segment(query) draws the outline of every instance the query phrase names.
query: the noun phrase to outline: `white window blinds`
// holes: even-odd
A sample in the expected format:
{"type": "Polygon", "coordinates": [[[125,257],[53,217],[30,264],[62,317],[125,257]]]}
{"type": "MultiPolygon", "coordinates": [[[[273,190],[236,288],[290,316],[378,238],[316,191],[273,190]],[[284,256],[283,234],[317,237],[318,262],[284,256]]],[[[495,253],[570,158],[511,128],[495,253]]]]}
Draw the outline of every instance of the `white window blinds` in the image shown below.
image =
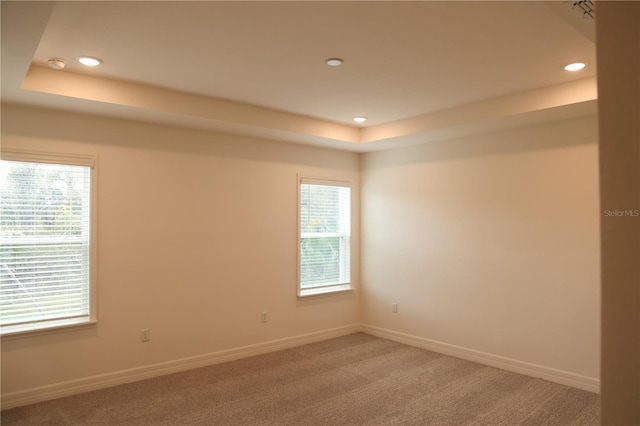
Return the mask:
{"type": "Polygon", "coordinates": [[[56,321],[90,317],[91,302],[90,287],[90,264],[91,166],[1,160],[0,171],[0,324],[3,328],[35,324],[44,328],[56,321]]]}
{"type": "Polygon", "coordinates": [[[351,189],[348,183],[302,179],[300,183],[300,208],[299,227],[300,231],[299,250],[299,295],[307,295],[350,288],[351,228],[351,189]]]}

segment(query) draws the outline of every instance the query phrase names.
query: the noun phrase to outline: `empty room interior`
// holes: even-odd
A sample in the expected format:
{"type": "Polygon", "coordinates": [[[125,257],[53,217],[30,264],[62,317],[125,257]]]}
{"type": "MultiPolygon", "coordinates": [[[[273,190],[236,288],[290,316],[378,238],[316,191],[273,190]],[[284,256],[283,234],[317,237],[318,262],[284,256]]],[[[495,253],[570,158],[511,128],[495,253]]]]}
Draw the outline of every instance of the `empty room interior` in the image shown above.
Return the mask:
{"type": "Polygon", "coordinates": [[[627,3],[632,19],[612,2],[600,25],[600,5],[592,2],[278,2],[212,1],[190,2],[3,2],[2,11],[2,334],[2,410],[360,333],[416,347],[602,395],[603,418],[638,421],[638,306],[637,271],[638,203],[637,179],[612,191],[630,203],[600,197],[623,173],[619,167],[637,168],[637,147],[618,148],[601,163],[603,135],[627,114],[602,115],[607,96],[615,98],[616,85],[601,83],[634,79],[635,98],[605,104],[627,111],[638,102],[638,4],[627,3]],[[20,186],[27,170],[52,181],[31,180],[34,210],[50,208],[64,198],[75,205],[39,219],[19,219],[13,204],[27,203],[20,186]],[[615,68],[616,52],[632,45],[606,39],[606,25],[635,34],[635,53],[627,55],[635,68],[615,68]],[[623,233],[631,254],[604,261],[623,233]],[[616,274],[635,262],[636,272],[616,274]],[[600,46],[607,46],[607,63],[602,59],[600,46]],[[74,246],[62,262],[62,250],[74,246]]]}

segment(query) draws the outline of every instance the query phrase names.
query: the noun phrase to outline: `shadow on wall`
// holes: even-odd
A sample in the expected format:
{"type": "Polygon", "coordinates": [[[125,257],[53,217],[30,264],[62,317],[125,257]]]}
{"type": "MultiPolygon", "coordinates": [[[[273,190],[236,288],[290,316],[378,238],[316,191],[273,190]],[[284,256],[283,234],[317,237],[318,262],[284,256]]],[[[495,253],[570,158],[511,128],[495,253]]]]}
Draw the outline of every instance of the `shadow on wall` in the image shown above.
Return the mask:
{"type": "Polygon", "coordinates": [[[366,168],[374,169],[387,168],[404,165],[446,161],[468,158],[509,154],[530,151],[544,150],[576,145],[598,143],[598,122],[595,116],[581,118],[545,124],[488,134],[464,137],[456,139],[437,141],[409,147],[386,151],[369,153],[364,156],[366,168]],[[555,136],[549,139],[550,134],[555,136]]]}
{"type": "Polygon", "coordinates": [[[187,154],[233,158],[317,167],[325,167],[335,170],[352,170],[357,167],[358,155],[319,147],[234,135],[223,134],[209,131],[154,124],[75,113],[70,113],[39,108],[27,108],[15,105],[2,105],[2,133],[51,140],[85,143],[90,143],[134,149],[154,150],[187,154]]]}

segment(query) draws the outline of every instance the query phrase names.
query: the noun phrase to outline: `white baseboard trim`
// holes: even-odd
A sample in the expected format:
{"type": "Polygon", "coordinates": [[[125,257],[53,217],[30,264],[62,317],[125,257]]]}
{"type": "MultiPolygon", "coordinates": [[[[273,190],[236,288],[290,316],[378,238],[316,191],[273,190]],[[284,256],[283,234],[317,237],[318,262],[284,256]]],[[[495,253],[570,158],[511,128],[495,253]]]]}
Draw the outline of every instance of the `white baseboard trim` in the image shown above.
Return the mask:
{"type": "Polygon", "coordinates": [[[375,336],[467,360],[542,379],[596,393],[600,393],[600,380],[564,371],[512,359],[411,335],[365,324],[352,324],[352,325],[305,334],[187,358],[114,372],[3,394],[0,399],[2,410],[17,407],[137,381],[263,354],[342,336],[357,332],[362,332],[375,336]]]}
{"type": "Polygon", "coordinates": [[[517,373],[539,378],[564,385],[600,394],[600,380],[593,378],[517,360],[457,346],[407,334],[373,326],[362,324],[360,330],[365,333],[390,340],[440,353],[517,373]]]}
{"type": "Polygon", "coordinates": [[[352,325],[275,340],[212,353],[191,357],[140,367],[94,376],[14,392],[1,395],[1,410],[32,404],[44,401],[96,390],[192,369],[254,356],[337,337],[361,331],[359,323],[352,325]]]}

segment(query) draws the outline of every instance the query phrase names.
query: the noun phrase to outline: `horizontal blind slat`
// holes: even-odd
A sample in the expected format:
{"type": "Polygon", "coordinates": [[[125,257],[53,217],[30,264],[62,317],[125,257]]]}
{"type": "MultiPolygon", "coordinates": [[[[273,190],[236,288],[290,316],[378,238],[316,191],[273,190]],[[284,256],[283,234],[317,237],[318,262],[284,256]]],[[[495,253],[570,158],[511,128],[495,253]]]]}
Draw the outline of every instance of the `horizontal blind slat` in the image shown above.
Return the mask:
{"type": "Polygon", "coordinates": [[[33,321],[50,321],[89,314],[89,266],[91,175],[90,167],[2,160],[3,171],[2,200],[0,218],[0,322],[3,326],[27,323],[33,321]]]}
{"type": "Polygon", "coordinates": [[[330,286],[344,284],[350,282],[350,188],[346,185],[336,185],[328,183],[302,179],[300,190],[300,246],[299,250],[300,272],[300,284],[301,288],[330,286]]]}

